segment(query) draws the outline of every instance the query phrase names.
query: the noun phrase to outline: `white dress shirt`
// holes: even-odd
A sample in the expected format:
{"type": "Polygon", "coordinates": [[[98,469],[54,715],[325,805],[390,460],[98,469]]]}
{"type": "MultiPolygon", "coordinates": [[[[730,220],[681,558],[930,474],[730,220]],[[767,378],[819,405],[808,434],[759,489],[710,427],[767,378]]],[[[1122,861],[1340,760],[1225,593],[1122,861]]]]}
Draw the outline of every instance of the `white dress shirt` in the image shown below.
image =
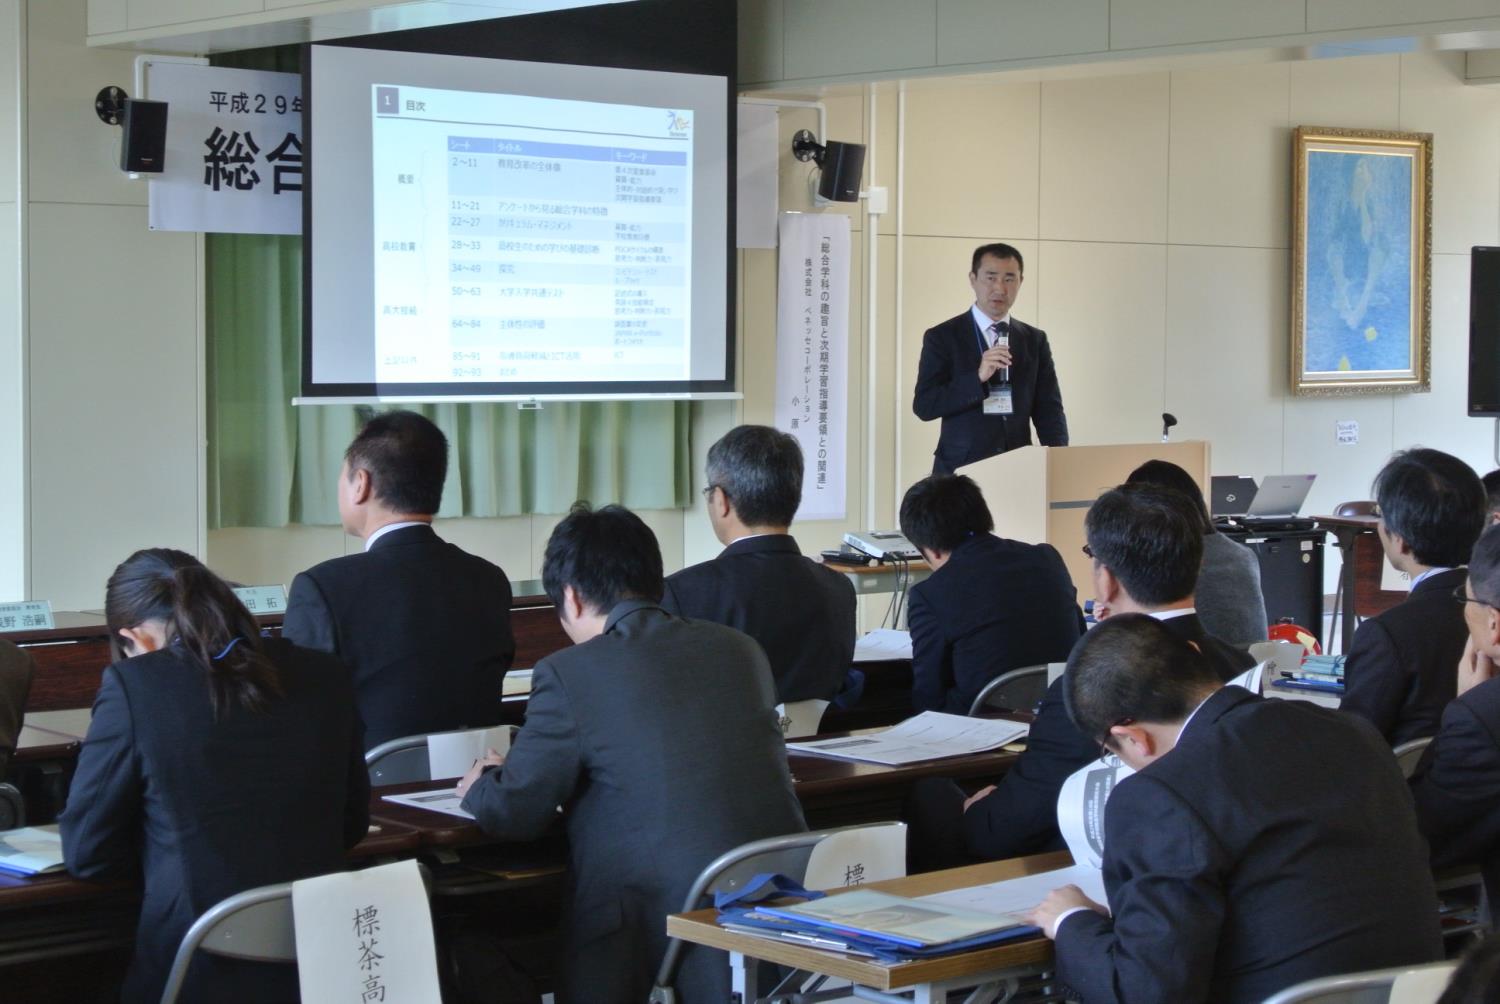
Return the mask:
{"type": "Polygon", "coordinates": [[[364,551],[368,552],[377,540],[384,535],[396,530],[414,526],[430,525],[429,521],[401,521],[388,524],[377,529],[365,540],[364,551]]]}

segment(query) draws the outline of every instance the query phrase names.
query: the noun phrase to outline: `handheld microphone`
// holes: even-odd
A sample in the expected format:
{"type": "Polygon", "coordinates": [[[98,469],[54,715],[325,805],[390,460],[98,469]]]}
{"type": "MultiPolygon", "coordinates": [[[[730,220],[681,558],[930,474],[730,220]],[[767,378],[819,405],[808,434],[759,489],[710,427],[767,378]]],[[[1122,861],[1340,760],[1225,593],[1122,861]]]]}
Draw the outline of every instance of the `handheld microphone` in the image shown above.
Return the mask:
{"type": "MultiPolygon", "coordinates": [[[[1010,384],[1010,366],[1002,366],[997,371],[997,376],[1001,385],[1010,384]]],[[[1009,348],[1009,333],[1007,329],[998,333],[995,342],[996,347],[1003,346],[1009,348]]]]}

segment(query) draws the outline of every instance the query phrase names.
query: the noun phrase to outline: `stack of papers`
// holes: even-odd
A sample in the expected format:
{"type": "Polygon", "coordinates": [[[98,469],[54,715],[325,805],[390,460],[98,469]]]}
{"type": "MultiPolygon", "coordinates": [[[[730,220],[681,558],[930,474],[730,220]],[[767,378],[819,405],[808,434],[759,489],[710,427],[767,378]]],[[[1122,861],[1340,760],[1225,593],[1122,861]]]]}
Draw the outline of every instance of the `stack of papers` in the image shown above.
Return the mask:
{"type": "Polygon", "coordinates": [[[21,875],[35,875],[61,871],[65,867],[60,837],[56,824],[39,827],[29,827],[0,832],[0,870],[21,875]]]}
{"type": "Polygon", "coordinates": [[[883,628],[872,631],[857,640],[852,661],[856,663],[881,661],[912,660],[913,654],[910,632],[883,628]]]}
{"type": "Polygon", "coordinates": [[[1001,747],[1029,734],[1029,725],[1005,720],[981,719],[930,711],[916,716],[888,729],[868,734],[786,744],[789,751],[841,759],[895,766],[974,754],[1001,747]]]}
{"type": "Polygon", "coordinates": [[[788,906],[737,907],[720,912],[719,923],[727,928],[829,950],[868,955],[887,961],[901,961],[981,947],[1037,933],[1037,929],[1014,915],[997,915],[924,899],[911,899],[870,890],[859,890],[788,906]]]}
{"type": "Polygon", "coordinates": [[[384,801],[446,814],[470,820],[475,819],[473,815],[461,808],[462,799],[452,786],[436,790],[404,794],[382,795],[384,801]]]}
{"type": "Polygon", "coordinates": [[[1101,869],[1085,864],[982,885],[952,890],[919,898],[917,902],[928,906],[973,911],[992,916],[1010,917],[1019,922],[1053,890],[1068,885],[1075,885],[1092,900],[1103,905],[1107,902],[1101,869]]]}

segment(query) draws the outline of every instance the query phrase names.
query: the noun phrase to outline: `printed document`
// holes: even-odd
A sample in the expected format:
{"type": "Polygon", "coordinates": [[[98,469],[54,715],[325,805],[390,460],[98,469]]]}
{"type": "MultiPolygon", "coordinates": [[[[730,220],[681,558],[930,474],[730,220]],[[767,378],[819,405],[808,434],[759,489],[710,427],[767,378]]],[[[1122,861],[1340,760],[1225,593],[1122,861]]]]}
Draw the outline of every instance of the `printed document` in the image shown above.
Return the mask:
{"type": "Polygon", "coordinates": [[[962,888],[918,898],[922,901],[945,907],[999,915],[1026,924],[1025,915],[1055,889],[1070,884],[1078,886],[1089,899],[1102,904],[1107,904],[1102,874],[1099,869],[1086,865],[1074,866],[978,886],[962,888]]]}
{"type": "Polygon", "coordinates": [[[982,719],[931,711],[926,711],[887,730],[874,733],[786,744],[789,751],[894,766],[968,755],[999,748],[1028,734],[1029,725],[1006,720],[982,719]]]}
{"type": "Polygon", "coordinates": [[[871,631],[857,640],[853,657],[853,663],[882,661],[911,660],[913,655],[910,632],[883,628],[871,631]]]}
{"type": "Polygon", "coordinates": [[[421,809],[443,813],[471,820],[475,817],[461,808],[462,800],[453,788],[449,787],[433,791],[417,792],[406,794],[384,795],[384,800],[421,809]]]}

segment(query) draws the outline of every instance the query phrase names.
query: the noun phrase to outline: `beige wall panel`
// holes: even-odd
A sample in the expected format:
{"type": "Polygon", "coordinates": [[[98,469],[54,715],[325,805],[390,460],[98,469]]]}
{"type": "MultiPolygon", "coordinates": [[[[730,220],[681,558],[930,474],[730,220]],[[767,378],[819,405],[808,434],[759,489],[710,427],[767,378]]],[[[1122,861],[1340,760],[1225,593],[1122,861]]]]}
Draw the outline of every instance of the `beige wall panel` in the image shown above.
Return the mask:
{"type": "Polygon", "coordinates": [[[1042,85],[1040,144],[1041,148],[1040,235],[1043,240],[1080,240],[1122,242],[1162,242],[1166,239],[1168,142],[1168,74],[1160,74],[1047,82],[1042,85]]]}
{"type": "Polygon", "coordinates": [[[1429,394],[1403,394],[1395,396],[1393,445],[1396,450],[1418,445],[1440,449],[1463,458],[1482,475],[1495,467],[1493,440],[1494,422],[1467,416],[1468,361],[1469,254],[1439,254],[1433,259],[1432,390],[1429,394]]]}
{"type": "MultiPolygon", "coordinates": [[[[738,387],[744,393],[743,422],[757,424],[771,424],[774,418],[777,306],[777,279],[779,251],[775,249],[746,249],[741,254],[741,275],[744,293],[742,307],[744,321],[741,334],[743,353],[738,387]]],[[[695,448],[705,452],[712,442],[699,443],[694,440],[695,448]]]]}
{"type": "Polygon", "coordinates": [[[531,516],[531,545],[530,564],[523,574],[506,569],[508,575],[516,579],[539,578],[547,541],[552,531],[563,518],[563,514],[540,514],[531,516]]]}
{"type": "Polygon", "coordinates": [[[867,170],[867,180],[888,190],[888,211],[877,220],[877,233],[894,235],[896,219],[897,171],[898,156],[899,86],[894,81],[876,84],[876,119],[874,131],[876,146],[872,175],[867,170]]]}
{"type": "Polygon", "coordinates": [[[897,483],[896,427],[901,418],[903,402],[899,393],[891,390],[899,384],[895,346],[895,332],[898,319],[895,315],[896,265],[896,240],[882,237],[879,242],[877,252],[877,288],[879,293],[876,343],[877,363],[874,437],[875,451],[876,502],[871,524],[883,527],[897,526],[896,500],[905,487],[897,483]]]}
{"type": "Polygon", "coordinates": [[[0,480],[0,602],[26,598],[25,523],[26,481],[23,477],[25,453],[25,438],[21,331],[19,313],[19,238],[15,203],[0,202],[0,470],[7,474],[0,480]]]}
{"type": "Polygon", "coordinates": [[[1500,0],[1424,0],[1420,3],[1413,3],[1408,0],[1307,0],[1307,31],[1316,32],[1347,28],[1429,22],[1500,15],[1500,0]]]}
{"type": "Polygon", "coordinates": [[[281,584],[288,587],[297,574],[325,560],[342,556],[345,552],[345,534],[340,527],[308,526],[296,525],[278,528],[225,528],[209,532],[206,564],[224,578],[247,585],[281,584]]]}
{"type": "Polygon", "coordinates": [[[1354,128],[1393,129],[1399,127],[1399,97],[1400,55],[1374,55],[1312,60],[1291,64],[1290,126],[1310,125],[1354,128]]]}
{"type": "Polygon", "coordinates": [[[1185,3],[1180,0],[1113,0],[1110,4],[1110,45],[1114,50],[1173,45],[1196,42],[1297,34],[1304,31],[1306,0],[1195,0],[1185,3]]]}
{"type": "MultiPolygon", "coordinates": [[[[940,421],[922,422],[912,413],[912,397],[925,330],[968,309],[974,300],[966,279],[974,243],[968,238],[911,237],[907,239],[901,277],[905,297],[900,318],[902,343],[897,361],[900,376],[899,389],[893,404],[901,432],[901,449],[897,471],[899,492],[931,473],[933,451],[937,444],[940,421]]],[[[1016,245],[1027,261],[1026,280],[1014,313],[1018,319],[1037,322],[1041,272],[1036,242],[1022,241],[1016,245]]]]}
{"type": "Polygon", "coordinates": [[[783,0],[738,0],[738,67],[739,83],[743,84],[782,79],[784,62],[783,0]]]}
{"type": "Polygon", "coordinates": [[[1420,53],[1401,57],[1400,129],[1434,134],[1433,251],[1467,254],[1472,246],[1495,244],[1500,218],[1500,92],[1492,87],[1465,86],[1463,53],[1420,53]]]}
{"type": "Polygon", "coordinates": [[[140,207],[32,205],[29,230],[31,508],[34,595],[67,610],[100,606],[107,573],[134,548],[168,545],[195,552],[204,496],[196,475],[201,437],[197,424],[198,353],[193,236],[149,232],[140,207]],[[77,276],[89,276],[88,295],[78,295],[77,276]]]}
{"type": "Polygon", "coordinates": [[[1071,445],[1090,445],[1149,442],[1160,437],[1164,377],[1166,249],[1163,245],[1044,242],[1037,267],[1045,276],[1040,325],[1048,332],[1068,419],[1071,445]]]}
{"type": "Polygon", "coordinates": [[[907,234],[929,236],[965,236],[977,243],[995,240],[1035,239],[1038,233],[1040,101],[1041,85],[1033,83],[1005,84],[988,81],[959,84],[949,81],[911,85],[907,98],[904,223],[907,234]]]}
{"type": "Polygon", "coordinates": [[[20,31],[21,0],[0,0],[0,203],[14,203],[18,197],[18,176],[20,149],[18,129],[18,115],[20,96],[18,86],[23,40],[20,31]]]}
{"type": "Polygon", "coordinates": [[[816,78],[935,65],[936,0],[787,0],[785,12],[785,79],[816,78]]]}
{"type": "Polygon", "coordinates": [[[259,12],[265,9],[262,0],[128,0],[128,28],[132,30],[259,12]]]}
{"type": "Polygon", "coordinates": [[[1371,499],[1371,486],[1374,476],[1393,451],[1392,397],[1386,396],[1340,398],[1324,397],[1288,398],[1285,410],[1283,474],[1315,473],[1318,477],[1302,511],[1310,515],[1330,513],[1342,501],[1371,499]],[[1359,444],[1341,445],[1336,442],[1336,422],[1353,419],[1359,423],[1359,444]]]}
{"type": "Polygon", "coordinates": [[[87,15],[87,30],[90,35],[96,35],[126,31],[128,26],[128,0],[88,0],[87,15]]]}
{"type": "Polygon", "coordinates": [[[1285,248],[1289,241],[1290,170],[1290,135],[1286,117],[1291,75],[1287,64],[1268,64],[1174,73],[1171,79],[1169,206],[1169,239],[1172,243],[1285,248]]]}
{"type": "Polygon", "coordinates": [[[103,85],[113,84],[132,89],[134,51],[85,48],[85,0],[31,0],[28,6],[28,136],[24,146],[29,157],[30,198],[34,202],[63,202],[144,206],[148,200],[145,181],[130,182],[118,168],[121,129],[103,124],[93,113],[94,97],[103,85]]]}
{"type": "Polygon", "coordinates": [[[435,529],[444,539],[501,567],[512,580],[534,579],[536,570],[531,567],[532,516],[445,519],[435,521],[435,529]]]}
{"type": "Polygon", "coordinates": [[[1165,410],[1180,419],[1172,437],[1211,441],[1211,473],[1259,476],[1281,471],[1283,442],[1282,406],[1287,384],[1288,349],[1286,339],[1288,251],[1253,248],[1173,247],[1168,250],[1168,307],[1165,364],[1165,410]]]}
{"type": "Polygon", "coordinates": [[[937,0],[937,59],[939,64],[983,63],[1057,55],[1105,51],[1109,49],[1109,0],[1051,0],[1043,4],[1031,0],[937,0]]]}
{"type": "MultiPolygon", "coordinates": [[[[669,575],[683,567],[684,511],[675,509],[667,510],[637,510],[637,514],[646,522],[656,536],[663,558],[664,572],[669,575]]],[[[536,576],[540,577],[540,564],[536,571],[536,576]]]]}

